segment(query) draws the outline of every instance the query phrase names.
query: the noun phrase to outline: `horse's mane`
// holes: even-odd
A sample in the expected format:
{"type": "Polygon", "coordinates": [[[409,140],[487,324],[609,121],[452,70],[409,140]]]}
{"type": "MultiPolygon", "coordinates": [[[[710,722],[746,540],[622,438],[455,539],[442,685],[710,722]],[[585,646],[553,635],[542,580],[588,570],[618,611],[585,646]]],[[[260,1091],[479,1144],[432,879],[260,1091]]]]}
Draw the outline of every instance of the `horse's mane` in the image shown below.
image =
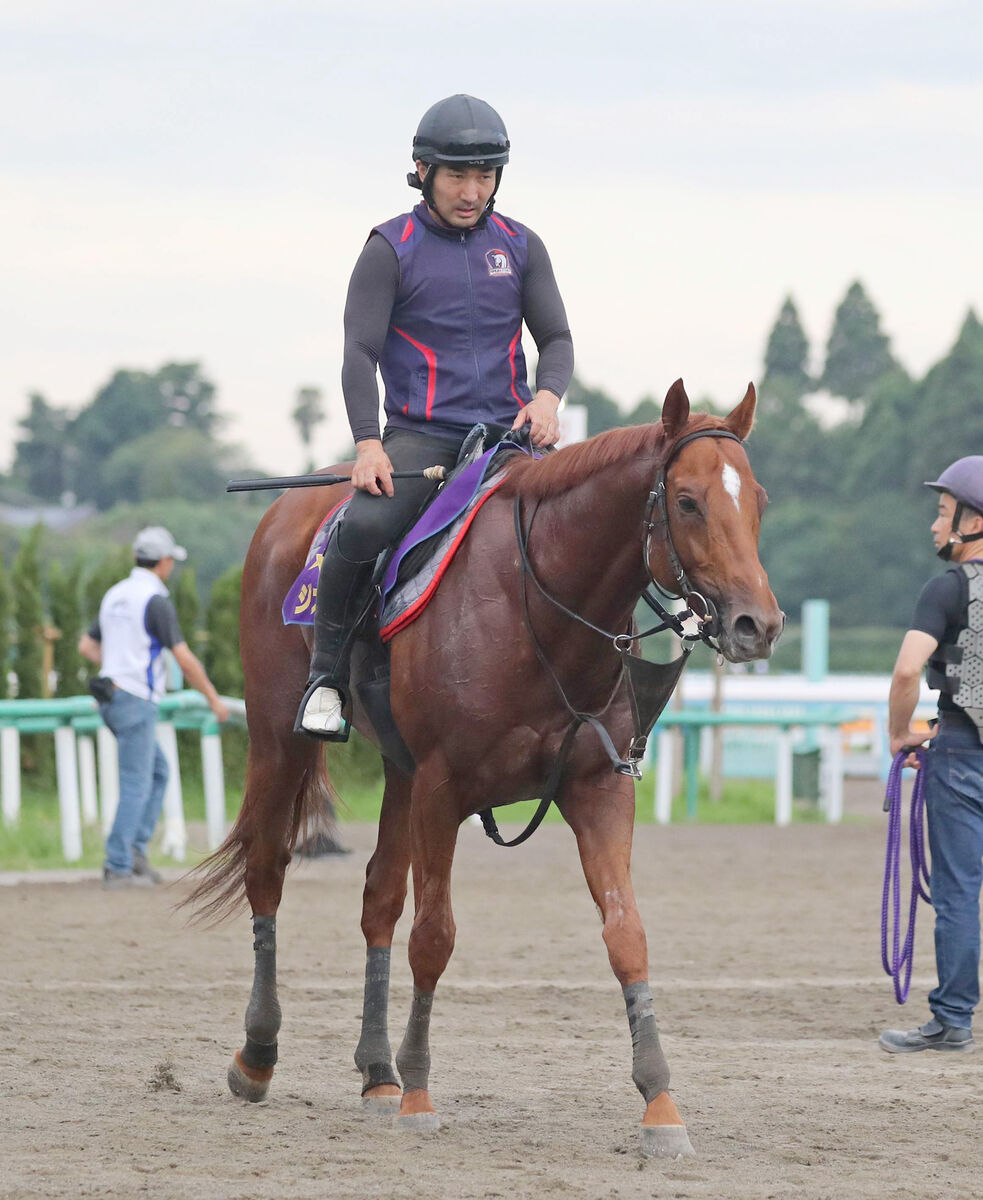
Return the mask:
{"type": "MultiPolygon", "coordinates": [[[[543,499],[568,491],[591,475],[608,467],[643,457],[660,463],[667,438],[661,421],[656,423],[616,428],[537,459],[516,455],[508,470],[508,476],[501,489],[502,493],[532,500],[543,499]]],[[[722,426],[723,419],[709,414],[692,414],[684,433],[692,433],[704,428],[722,426]]]]}

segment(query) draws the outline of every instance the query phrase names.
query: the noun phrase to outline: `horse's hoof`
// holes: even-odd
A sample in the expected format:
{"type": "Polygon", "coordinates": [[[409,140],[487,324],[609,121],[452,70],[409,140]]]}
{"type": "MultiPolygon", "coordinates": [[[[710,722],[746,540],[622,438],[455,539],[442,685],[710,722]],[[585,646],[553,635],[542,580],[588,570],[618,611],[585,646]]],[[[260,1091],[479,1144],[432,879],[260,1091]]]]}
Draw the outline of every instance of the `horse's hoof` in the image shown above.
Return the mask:
{"type": "Polygon", "coordinates": [[[273,1073],[273,1068],[250,1068],[242,1061],[240,1053],[237,1051],[229,1068],[227,1078],[229,1088],[233,1095],[254,1103],[258,1103],[266,1098],[273,1073]]]}
{"type": "Polygon", "coordinates": [[[428,1133],[437,1131],[440,1127],[440,1118],[436,1112],[421,1112],[397,1115],[393,1119],[393,1124],[395,1129],[415,1133],[428,1133]]]}
{"type": "Polygon", "coordinates": [[[686,1127],[682,1125],[643,1125],[639,1132],[639,1146],[642,1156],[679,1159],[677,1158],[695,1156],[695,1152],[688,1137],[686,1127]]]}
{"type": "Polygon", "coordinates": [[[363,1111],[375,1115],[391,1116],[399,1111],[401,1104],[401,1090],[398,1085],[390,1084],[382,1084],[370,1089],[362,1095],[362,1105],[363,1111]]]}

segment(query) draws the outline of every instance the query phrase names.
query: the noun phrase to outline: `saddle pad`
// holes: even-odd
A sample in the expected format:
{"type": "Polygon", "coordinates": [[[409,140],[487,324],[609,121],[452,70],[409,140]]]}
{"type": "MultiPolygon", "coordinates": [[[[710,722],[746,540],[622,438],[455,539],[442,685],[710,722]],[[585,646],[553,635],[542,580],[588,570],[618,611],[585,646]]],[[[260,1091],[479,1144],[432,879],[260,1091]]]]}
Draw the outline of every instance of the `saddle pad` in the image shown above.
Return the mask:
{"type": "Polygon", "coordinates": [[[282,607],[283,624],[313,625],[320,568],[324,550],[332,530],[343,516],[351,499],[350,494],[329,511],[314,536],[303,568],[286,595],[282,607]]]}
{"type": "MultiPolygon", "coordinates": [[[[380,623],[385,641],[422,611],[481,504],[504,479],[500,466],[513,454],[527,452],[513,443],[500,443],[451,477],[397,547],[388,564],[380,589],[384,611],[380,623]]],[[[282,606],[283,624],[313,625],[319,574],[324,550],[333,529],[343,518],[350,500],[350,494],[329,512],[314,536],[302,570],[287,593],[282,606]]]]}
{"type": "Polygon", "coordinates": [[[500,471],[484,478],[474,493],[466,509],[444,527],[438,536],[430,535],[433,539],[426,558],[410,577],[397,583],[384,599],[380,622],[380,635],[383,642],[387,642],[419,616],[435,592],[447,568],[481,507],[505,481],[506,471],[500,471]]]}

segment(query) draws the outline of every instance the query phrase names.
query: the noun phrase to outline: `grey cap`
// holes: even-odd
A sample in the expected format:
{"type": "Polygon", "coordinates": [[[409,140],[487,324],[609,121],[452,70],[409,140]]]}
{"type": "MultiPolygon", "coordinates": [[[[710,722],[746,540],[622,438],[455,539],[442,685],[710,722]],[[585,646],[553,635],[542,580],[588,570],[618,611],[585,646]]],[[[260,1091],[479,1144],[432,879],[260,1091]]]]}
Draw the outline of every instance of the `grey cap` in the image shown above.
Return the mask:
{"type": "Polygon", "coordinates": [[[983,514],[983,455],[962,457],[945,469],[936,481],[926,481],[925,485],[939,492],[949,493],[958,501],[983,514]]]}
{"type": "Polygon", "coordinates": [[[143,528],[136,536],[133,543],[133,557],[156,561],[169,557],[173,558],[177,561],[184,561],[188,558],[186,549],[176,543],[172,535],[166,528],[157,526],[143,528]]]}

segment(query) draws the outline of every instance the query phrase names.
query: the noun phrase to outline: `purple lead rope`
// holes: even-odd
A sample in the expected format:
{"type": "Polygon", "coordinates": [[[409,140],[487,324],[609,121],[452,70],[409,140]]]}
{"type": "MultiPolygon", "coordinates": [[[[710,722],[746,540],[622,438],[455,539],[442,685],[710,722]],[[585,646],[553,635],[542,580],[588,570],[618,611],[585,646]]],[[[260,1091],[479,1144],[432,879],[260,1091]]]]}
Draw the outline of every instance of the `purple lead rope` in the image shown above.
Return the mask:
{"type": "Polygon", "coordinates": [[[888,777],[885,798],[885,807],[889,813],[882,902],[881,937],[881,954],[883,969],[892,979],[897,1003],[904,1004],[908,995],[912,971],[913,949],[918,897],[930,903],[928,866],[926,861],[924,837],[924,751],[916,751],[919,763],[912,792],[909,826],[909,842],[911,869],[911,887],[908,924],[902,949],[900,931],[901,919],[900,900],[901,888],[902,768],[908,754],[903,749],[895,756],[888,777]],[[892,954],[888,956],[889,906],[892,910],[892,954]]]}

